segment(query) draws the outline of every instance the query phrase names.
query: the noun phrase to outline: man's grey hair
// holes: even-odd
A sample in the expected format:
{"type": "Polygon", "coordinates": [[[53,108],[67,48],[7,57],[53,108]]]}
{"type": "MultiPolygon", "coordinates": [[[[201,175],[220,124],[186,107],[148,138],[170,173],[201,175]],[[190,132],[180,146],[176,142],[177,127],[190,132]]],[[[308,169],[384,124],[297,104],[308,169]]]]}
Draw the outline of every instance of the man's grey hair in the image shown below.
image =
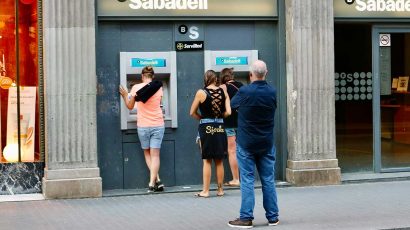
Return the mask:
{"type": "Polygon", "coordinates": [[[256,76],[257,78],[261,78],[265,77],[265,76],[267,72],[267,68],[266,63],[260,60],[256,60],[258,61],[253,62],[251,66],[250,67],[250,72],[256,76]]]}

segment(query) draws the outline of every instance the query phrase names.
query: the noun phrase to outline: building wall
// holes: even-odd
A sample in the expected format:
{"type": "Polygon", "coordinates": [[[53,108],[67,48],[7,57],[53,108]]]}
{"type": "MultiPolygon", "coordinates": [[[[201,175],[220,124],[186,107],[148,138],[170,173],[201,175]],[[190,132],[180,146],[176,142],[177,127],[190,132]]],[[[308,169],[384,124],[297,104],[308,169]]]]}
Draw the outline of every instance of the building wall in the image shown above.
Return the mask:
{"type": "MultiPolygon", "coordinates": [[[[97,58],[98,94],[97,106],[98,115],[99,163],[103,180],[103,189],[134,188],[145,188],[148,182],[148,172],[135,130],[125,131],[120,131],[120,96],[118,92],[119,78],[119,52],[173,51],[175,41],[173,36],[175,25],[182,22],[166,21],[113,21],[109,22],[100,21],[98,29],[97,42],[97,58]]],[[[193,99],[197,90],[203,87],[204,57],[204,51],[191,51],[187,52],[177,52],[178,110],[178,129],[166,129],[164,140],[161,151],[161,161],[160,176],[166,186],[202,184],[202,162],[198,147],[195,143],[197,132],[197,121],[189,116],[189,110],[193,99]]],[[[199,21],[198,24],[202,24],[204,29],[204,41],[206,50],[247,50],[258,49],[260,58],[266,61],[271,72],[268,78],[272,84],[278,85],[277,27],[275,21],[243,21],[239,22],[229,21],[199,21]]],[[[229,162],[225,161],[225,172],[227,181],[230,177],[229,162]]],[[[277,142],[281,140],[282,131],[276,128],[277,142]]],[[[246,77],[247,73],[238,74],[246,77]]]]}
{"type": "Polygon", "coordinates": [[[95,35],[95,0],[43,0],[44,20],[44,63],[45,95],[46,163],[45,175],[43,179],[43,194],[47,198],[101,197],[101,180],[97,163],[97,147],[96,96],[95,35]]]}

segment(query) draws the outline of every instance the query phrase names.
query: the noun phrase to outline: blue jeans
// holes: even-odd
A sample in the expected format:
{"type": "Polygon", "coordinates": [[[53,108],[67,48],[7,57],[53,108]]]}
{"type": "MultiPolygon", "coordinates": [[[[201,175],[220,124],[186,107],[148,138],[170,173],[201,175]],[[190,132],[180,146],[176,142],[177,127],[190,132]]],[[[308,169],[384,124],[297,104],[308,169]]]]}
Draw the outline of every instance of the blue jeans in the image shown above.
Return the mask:
{"type": "Polygon", "coordinates": [[[255,204],[254,184],[255,178],[255,164],[261,181],[263,196],[263,206],[265,210],[265,215],[268,220],[274,220],[278,218],[278,213],[277,196],[275,186],[275,182],[274,171],[276,150],[274,146],[271,151],[265,153],[255,154],[249,152],[237,145],[237,159],[239,167],[240,177],[241,202],[240,215],[240,220],[254,220],[253,212],[255,204]]]}

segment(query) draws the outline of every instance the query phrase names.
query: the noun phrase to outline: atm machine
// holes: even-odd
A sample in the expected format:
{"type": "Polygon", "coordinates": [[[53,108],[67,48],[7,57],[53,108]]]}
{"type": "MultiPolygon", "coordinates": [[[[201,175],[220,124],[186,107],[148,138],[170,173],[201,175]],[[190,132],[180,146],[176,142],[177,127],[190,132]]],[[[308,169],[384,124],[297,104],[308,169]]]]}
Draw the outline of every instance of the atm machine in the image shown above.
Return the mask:
{"type": "MultiPolygon", "coordinates": [[[[177,84],[176,51],[170,51],[168,52],[120,52],[120,84],[127,87],[128,91],[130,91],[133,85],[141,82],[141,72],[144,67],[149,65],[154,68],[154,79],[163,81],[163,96],[161,105],[164,115],[165,127],[177,128],[178,124],[177,115],[177,84]]],[[[136,116],[137,112],[136,107],[130,111],[122,100],[121,105],[121,129],[124,130],[137,128],[136,116]]]]}
{"type": "Polygon", "coordinates": [[[258,59],[258,50],[235,50],[223,51],[205,50],[205,58],[204,63],[205,67],[205,71],[211,69],[219,74],[222,69],[227,68],[233,68],[234,70],[235,80],[241,82],[245,85],[249,83],[249,68],[252,63],[258,59]]]}

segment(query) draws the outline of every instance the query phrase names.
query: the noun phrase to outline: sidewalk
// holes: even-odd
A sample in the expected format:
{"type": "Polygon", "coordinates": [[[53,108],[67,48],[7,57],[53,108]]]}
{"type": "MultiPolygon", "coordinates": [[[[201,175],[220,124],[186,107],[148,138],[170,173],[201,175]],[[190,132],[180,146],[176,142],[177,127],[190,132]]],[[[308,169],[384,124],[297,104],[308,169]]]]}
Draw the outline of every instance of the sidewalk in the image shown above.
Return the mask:
{"type": "MultiPolygon", "coordinates": [[[[121,230],[126,229],[145,229],[149,230],[164,229],[202,229],[207,230],[232,229],[227,226],[227,221],[237,217],[240,204],[240,190],[226,190],[226,195],[221,198],[217,198],[214,191],[211,198],[194,198],[193,192],[170,193],[149,195],[103,197],[98,199],[56,200],[50,200],[0,203],[0,229],[109,229],[121,230]]],[[[262,204],[261,189],[256,189],[256,200],[254,229],[410,229],[410,181],[400,181],[353,184],[346,184],[335,186],[309,187],[278,187],[278,194],[280,213],[280,225],[271,227],[266,226],[262,204]]]]}

